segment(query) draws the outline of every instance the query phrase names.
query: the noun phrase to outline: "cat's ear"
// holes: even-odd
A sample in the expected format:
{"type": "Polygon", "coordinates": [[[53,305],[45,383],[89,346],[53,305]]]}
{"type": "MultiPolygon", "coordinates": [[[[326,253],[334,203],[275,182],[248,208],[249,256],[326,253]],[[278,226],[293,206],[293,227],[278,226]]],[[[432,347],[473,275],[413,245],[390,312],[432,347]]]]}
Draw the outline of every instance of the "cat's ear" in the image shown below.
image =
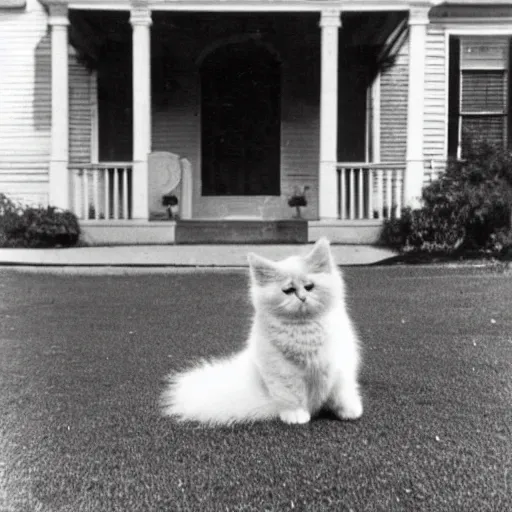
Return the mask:
{"type": "Polygon", "coordinates": [[[263,285],[277,281],[280,277],[280,272],[276,265],[273,261],[269,260],[254,253],[248,253],[248,260],[253,281],[260,285],[263,285]]]}
{"type": "Polygon", "coordinates": [[[330,249],[330,244],[326,237],[321,237],[315,244],[310,253],[305,256],[305,260],[309,271],[313,273],[329,273],[333,271],[334,264],[330,249]]]}

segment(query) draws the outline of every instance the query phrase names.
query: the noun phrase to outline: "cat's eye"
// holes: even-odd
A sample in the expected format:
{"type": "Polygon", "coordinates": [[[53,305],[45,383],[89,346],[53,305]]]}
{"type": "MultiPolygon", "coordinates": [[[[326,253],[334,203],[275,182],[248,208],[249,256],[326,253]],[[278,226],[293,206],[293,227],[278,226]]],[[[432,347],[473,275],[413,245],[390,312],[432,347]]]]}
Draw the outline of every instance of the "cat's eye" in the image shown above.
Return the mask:
{"type": "Polygon", "coordinates": [[[311,291],[314,287],[314,284],[313,283],[309,283],[311,284],[304,285],[304,289],[307,291],[311,291]]]}
{"type": "Polygon", "coordinates": [[[289,287],[284,289],[283,288],[283,292],[288,295],[293,293],[297,290],[293,287],[289,287]]]}

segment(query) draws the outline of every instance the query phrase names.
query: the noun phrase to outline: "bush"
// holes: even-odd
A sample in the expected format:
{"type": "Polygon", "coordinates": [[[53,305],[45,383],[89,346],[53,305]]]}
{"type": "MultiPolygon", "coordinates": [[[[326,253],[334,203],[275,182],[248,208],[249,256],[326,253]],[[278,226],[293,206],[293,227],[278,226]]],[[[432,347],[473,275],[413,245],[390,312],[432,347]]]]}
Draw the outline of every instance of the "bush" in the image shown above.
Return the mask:
{"type": "Polygon", "coordinates": [[[430,253],[455,254],[481,253],[494,254],[506,251],[511,239],[512,191],[512,154],[484,142],[478,142],[469,147],[466,160],[451,163],[443,175],[424,189],[422,195],[423,205],[421,209],[403,209],[401,218],[386,221],[381,236],[382,243],[406,253],[413,251],[430,253]]]}
{"type": "Polygon", "coordinates": [[[45,207],[22,207],[16,204],[4,195],[0,193],[0,247],[53,247],[60,246],[67,247],[75,245],[78,241],[80,234],[80,229],[77,217],[69,211],[63,211],[51,206],[45,207]]]}
{"type": "Polygon", "coordinates": [[[8,232],[11,226],[16,220],[18,216],[21,212],[21,208],[6,196],[0,192],[0,247],[9,247],[10,243],[8,237],[8,232]]]}

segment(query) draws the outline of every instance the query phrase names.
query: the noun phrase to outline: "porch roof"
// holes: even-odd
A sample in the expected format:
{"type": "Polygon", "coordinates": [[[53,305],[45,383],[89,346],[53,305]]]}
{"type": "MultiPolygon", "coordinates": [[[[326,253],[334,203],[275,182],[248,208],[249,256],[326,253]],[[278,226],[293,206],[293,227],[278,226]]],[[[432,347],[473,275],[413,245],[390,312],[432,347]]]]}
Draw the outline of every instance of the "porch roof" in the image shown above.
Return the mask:
{"type": "MultiPolygon", "coordinates": [[[[263,11],[314,12],[334,8],[344,11],[378,11],[409,10],[409,8],[443,6],[463,7],[471,6],[478,7],[505,6],[510,5],[510,0],[369,0],[230,0],[147,0],[150,8],[154,10],[199,11],[250,11],[254,12],[263,11]]],[[[133,0],[39,0],[43,5],[54,4],[67,4],[70,8],[77,9],[108,10],[130,10],[133,0]]],[[[25,7],[27,0],[0,0],[0,9],[17,8],[25,7]]]]}
{"type": "MultiPolygon", "coordinates": [[[[282,12],[318,12],[325,9],[339,9],[343,11],[405,11],[412,7],[424,6],[429,7],[439,4],[442,0],[316,0],[171,0],[148,0],[149,9],[156,10],[187,11],[234,12],[240,11],[251,12],[265,12],[269,11],[282,12]]],[[[113,10],[129,10],[134,0],[38,0],[45,5],[55,3],[66,4],[73,9],[113,10]]],[[[488,3],[487,0],[478,3],[488,3]]]]}
{"type": "MultiPolygon", "coordinates": [[[[352,11],[342,13],[343,28],[340,38],[340,44],[344,49],[345,59],[355,58],[359,63],[364,62],[372,67],[384,65],[390,62],[407,27],[405,11],[359,12],[352,11]],[[365,56],[370,57],[370,61],[365,60],[365,56]]],[[[108,41],[129,42],[131,37],[131,31],[128,21],[128,12],[124,11],[110,12],[79,9],[70,12],[70,41],[88,66],[96,69],[103,53],[102,49],[108,41]]],[[[227,26],[232,22],[232,18],[223,19],[223,12],[211,12],[191,13],[183,11],[174,14],[171,23],[165,11],[154,13],[152,29],[155,35],[154,41],[158,41],[161,47],[182,48],[179,37],[196,38],[197,44],[195,50],[199,50],[207,44],[206,40],[202,41],[200,36],[215,18],[217,27],[227,26]]],[[[283,13],[276,12],[264,13],[235,12],[234,16],[254,16],[255,21],[268,14],[275,23],[268,33],[283,33],[289,30],[290,22],[279,16],[292,16],[296,22],[302,14],[297,12],[283,13]]],[[[309,17],[308,28],[318,30],[318,19],[309,17]]],[[[301,18],[300,26],[304,28],[305,18],[301,18]]],[[[168,58],[172,55],[178,60],[178,55],[167,53],[168,58]]],[[[315,15],[312,11],[304,14],[315,15]]]]}
{"type": "Polygon", "coordinates": [[[445,18],[456,19],[473,20],[481,18],[500,18],[503,20],[512,16],[512,5],[509,0],[497,1],[496,0],[490,1],[482,0],[478,1],[474,0],[467,0],[463,1],[453,2],[446,1],[435,6],[430,12],[430,17],[437,20],[445,18]]]}

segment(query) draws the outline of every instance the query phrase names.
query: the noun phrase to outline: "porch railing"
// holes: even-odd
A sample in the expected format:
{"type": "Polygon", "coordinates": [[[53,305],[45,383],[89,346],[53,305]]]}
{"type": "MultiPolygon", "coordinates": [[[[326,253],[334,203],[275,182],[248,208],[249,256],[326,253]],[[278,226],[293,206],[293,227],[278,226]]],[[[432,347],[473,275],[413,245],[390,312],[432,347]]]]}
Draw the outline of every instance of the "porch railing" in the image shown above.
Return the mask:
{"type": "Polygon", "coordinates": [[[395,163],[369,163],[341,162],[336,164],[338,181],[338,218],[342,220],[363,220],[399,218],[403,202],[403,179],[405,168],[405,162],[395,163]]]}
{"type": "Polygon", "coordinates": [[[73,210],[79,219],[86,220],[132,219],[132,172],[133,166],[131,162],[109,162],[105,163],[75,166],[70,169],[71,175],[73,210]]]}

